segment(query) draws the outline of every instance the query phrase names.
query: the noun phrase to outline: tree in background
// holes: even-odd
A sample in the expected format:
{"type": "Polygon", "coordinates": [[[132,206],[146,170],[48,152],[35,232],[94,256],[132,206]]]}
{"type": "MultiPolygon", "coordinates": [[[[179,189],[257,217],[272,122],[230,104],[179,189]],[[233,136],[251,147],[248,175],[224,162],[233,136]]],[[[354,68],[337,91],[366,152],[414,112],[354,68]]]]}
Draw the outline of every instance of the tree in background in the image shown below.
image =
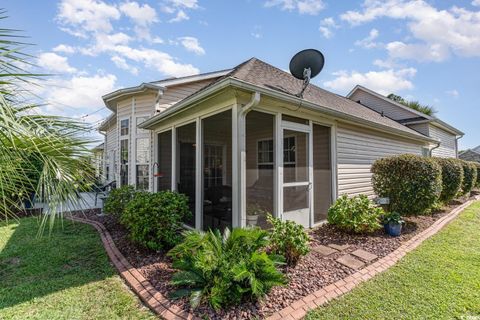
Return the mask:
{"type": "Polygon", "coordinates": [[[419,103],[418,101],[408,101],[400,96],[392,93],[387,96],[387,98],[388,98],[403,105],[415,110],[423,113],[427,115],[432,116],[437,112],[433,107],[419,103]]]}
{"type": "MultiPolygon", "coordinates": [[[[23,203],[34,193],[41,195],[43,200],[50,205],[44,212],[41,231],[48,224],[52,227],[57,216],[69,206],[79,201],[77,194],[84,186],[77,181],[88,179],[91,171],[86,165],[85,158],[89,156],[88,141],[84,135],[91,129],[84,124],[72,119],[56,116],[39,114],[39,105],[28,103],[32,87],[43,75],[33,74],[25,70],[32,66],[30,61],[32,57],[22,51],[28,44],[19,41],[21,37],[16,30],[0,28],[0,198],[0,218],[5,220],[16,218],[19,211],[23,209],[23,203]]],[[[0,22],[7,18],[5,10],[0,10],[0,22]]]]}

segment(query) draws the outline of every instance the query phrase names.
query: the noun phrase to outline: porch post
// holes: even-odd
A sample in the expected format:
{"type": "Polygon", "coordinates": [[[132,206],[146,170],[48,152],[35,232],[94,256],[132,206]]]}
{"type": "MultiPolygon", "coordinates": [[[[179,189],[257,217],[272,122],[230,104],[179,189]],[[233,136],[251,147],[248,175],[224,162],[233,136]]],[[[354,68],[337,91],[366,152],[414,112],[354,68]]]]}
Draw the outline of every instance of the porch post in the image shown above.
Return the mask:
{"type": "Polygon", "coordinates": [[[232,123],[231,127],[232,133],[232,227],[239,227],[243,226],[242,221],[242,209],[244,196],[242,178],[242,144],[242,135],[241,130],[242,116],[237,104],[232,105],[232,123]]]}
{"type": "Polygon", "coordinates": [[[195,183],[196,181],[195,192],[196,193],[195,200],[196,200],[195,207],[195,228],[199,230],[203,229],[202,225],[203,219],[203,180],[202,159],[203,149],[202,126],[201,128],[202,123],[201,119],[197,117],[196,122],[196,168],[195,172],[196,176],[195,183]]]}

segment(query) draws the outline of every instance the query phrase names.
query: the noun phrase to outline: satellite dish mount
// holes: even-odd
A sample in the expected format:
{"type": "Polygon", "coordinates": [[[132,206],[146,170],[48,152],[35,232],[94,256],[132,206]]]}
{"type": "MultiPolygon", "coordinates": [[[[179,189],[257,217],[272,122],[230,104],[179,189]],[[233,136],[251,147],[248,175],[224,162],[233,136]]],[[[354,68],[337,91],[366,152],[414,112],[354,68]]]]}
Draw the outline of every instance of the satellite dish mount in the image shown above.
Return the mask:
{"type": "Polygon", "coordinates": [[[291,73],[294,77],[298,79],[303,80],[303,85],[301,91],[295,96],[303,98],[303,94],[309,84],[311,79],[318,75],[323,68],[325,60],[323,55],[320,51],[313,49],[307,49],[301,51],[294,55],[290,62],[289,68],[291,73]]]}

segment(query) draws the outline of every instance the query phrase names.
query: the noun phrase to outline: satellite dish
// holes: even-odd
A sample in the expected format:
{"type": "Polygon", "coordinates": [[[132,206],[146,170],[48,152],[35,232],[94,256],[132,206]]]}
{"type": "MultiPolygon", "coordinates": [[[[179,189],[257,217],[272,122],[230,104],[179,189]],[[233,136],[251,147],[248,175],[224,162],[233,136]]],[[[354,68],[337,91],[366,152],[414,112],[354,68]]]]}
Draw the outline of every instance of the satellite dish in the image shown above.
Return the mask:
{"type": "Polygon", "coordinates": [[[315,49],[307,49],[301,51],[294,55],[289,64],[290,73],[296,78],[304,81],[303,87],[301,91],[297,96],[303,99],[303,93],[307,87],[309,83],[311,78],[313,78],[319,74],[323,68],[325,61],[323,54],[319,51],[315,49]]]}

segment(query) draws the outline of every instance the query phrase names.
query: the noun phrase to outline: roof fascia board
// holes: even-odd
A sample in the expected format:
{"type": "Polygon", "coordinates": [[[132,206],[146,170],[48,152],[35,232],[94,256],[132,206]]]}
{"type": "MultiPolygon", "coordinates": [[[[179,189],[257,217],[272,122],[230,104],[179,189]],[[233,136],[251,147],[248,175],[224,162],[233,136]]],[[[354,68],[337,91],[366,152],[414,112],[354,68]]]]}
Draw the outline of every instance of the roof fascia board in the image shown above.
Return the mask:
{"type": "Polygon", "coordinates": [[[203,98],[230,85],[242,89],[254,92],[256,91],[281,100],[291,102],[316,111],[320,111],[328,115],[345,120],[346,120],[358,125],[360,121],[365,126],[371,128],[373,127],[381,131],[417,140],[437,143],[439,140],[419,134],[405,132],[401,130],[378,124],[374,122],[359,118],[315,104],[294,96],[271,89],[261,87],[233,78],[228,77],[203,91],[199,92],[181,101],[170,108],[146,121],[139,125],[140,128],[150,129],[150,128],[161,120],[166,118],[187,107],[194,102],[203,98]]]}
{"type": "Polygon", "coordinates": [[[431,124],[444,130],[457,135],[464,135],[464,132],[461,131],[448,124],[441,120],[437,118],[436,118],[432,120],[431,119],[431,124]]]}
{"type": "Polygon", "coordinates": [[[114,108],[109,104],[113,100],[118,99],[126,95],[129,95],[137,93],[141,93],[149,90],[160,91],[164,92],[165,88],[165,87],[157,85],[150,83],[143,83],[140,85],[135,87],[131,87],[117,90],[111,93],[102,96],[102,98],[106,106],[111,110],[115,112],[115,108],[114,108]]]}

